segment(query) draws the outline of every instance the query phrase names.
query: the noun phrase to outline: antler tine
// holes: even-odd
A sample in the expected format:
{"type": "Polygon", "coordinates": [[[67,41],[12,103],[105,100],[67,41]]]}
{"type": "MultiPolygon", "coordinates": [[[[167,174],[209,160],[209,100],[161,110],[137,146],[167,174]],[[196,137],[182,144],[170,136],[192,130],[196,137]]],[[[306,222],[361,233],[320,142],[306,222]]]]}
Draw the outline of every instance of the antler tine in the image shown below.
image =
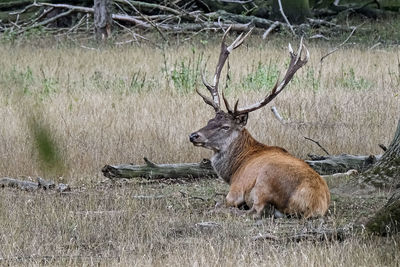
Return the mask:
{"type": "Polygon", "coordinates": [[[220,109],[220,104],[218,92],[219,91],[215,90],[215,86],[210,85],[205,79],[204,75],[204,71],[201,76],[202,81],[205,86],[209,91],[211,93],[212,99],[212,100],[200,93],[196,87],[196,89],[197,93],[203,98],[204,102],[205,102],[210,105],[217,111],[220,109]]]}
{"type": "Polygon", "coordinates": [[[215,104],[217,103],[215,103],[215,102],[211,100],[200,92],[198,89],[199,88],[196,88],[196,92],[200,95],[205,103],[212,106],[216,112],[221,108],[215,104]]]}
{"type": "Polygon", "coordinates": [[[222,89],[222,96],[225,104],[226,110],[227,108],[228,113],[233,113],[233,110],[231,109],[228,101],[225,97],[224,91],[222,89]]]}
{"type": "MultiPolygon", "coordinates": [[[[231,25],[226,31],[223,36],[221,44],[221,50],[215,72],[213,81],[213,85],[210,85],[205,79],[203,73],[202,78],[202,82],[210,92],[212,96],[212,100],[199,93],[197,89],[196,90],[206,103],[212,106],[216,111],[220,110],[220,99],[218,91],[219,80],[220,78],[221,72],[228,57],[231,52],[242,44],[245,38],[251,33],[252,29],[247,33],[243,37],[243,33],[238,36],[232,43],[230,46],[227,46],[225,42],[227,36],[231,28],[231,25]]],[[[227,105],[227,102],[223,95],[225,105],[227,105]]]]}
{"type": "Polygon", "coordinates": [[[304,66],[308,62],[310,55],[308,50],[303,43],[303,38],[301,38],[299,47],[297,53],[294,53],[290,43],[289,46],[290,61],[289,66],[283,79],[280,83],[278,79],[275,85],[271,91],[270,94],[266,96],[263,100],[247,107],[241,109],[235,108],[234,113],[237,115],[251,112],[260,108],[264,106],[270,102],[283,90],[293,77],[297,70],[304,66]],[[303,60],[302,58],[303,48],[307,54],[303,60]]]}

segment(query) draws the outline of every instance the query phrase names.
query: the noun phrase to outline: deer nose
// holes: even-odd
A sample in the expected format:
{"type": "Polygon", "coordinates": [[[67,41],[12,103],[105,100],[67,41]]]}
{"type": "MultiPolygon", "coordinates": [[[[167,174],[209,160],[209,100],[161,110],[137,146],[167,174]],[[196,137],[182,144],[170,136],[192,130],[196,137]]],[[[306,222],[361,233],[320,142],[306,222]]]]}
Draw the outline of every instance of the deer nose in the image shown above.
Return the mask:
{"type": "Polygon", "coordinates": [[[195,133],[190,134],[189,138],[190,140],[190,142],[194,142],[199,136],[199,134],[195,132],[195,133]]]}

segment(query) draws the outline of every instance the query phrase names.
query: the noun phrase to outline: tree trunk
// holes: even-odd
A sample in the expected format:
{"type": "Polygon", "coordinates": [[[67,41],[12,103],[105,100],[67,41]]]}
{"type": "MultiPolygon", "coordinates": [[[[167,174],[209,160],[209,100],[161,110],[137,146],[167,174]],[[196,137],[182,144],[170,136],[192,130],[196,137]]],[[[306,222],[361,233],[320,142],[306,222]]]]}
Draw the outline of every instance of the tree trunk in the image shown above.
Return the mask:
{"type": "Polygon", "coordinates": [[[365,182],[380,187],[391,187],[396,186],[397,189],[388,201],[386,205],[376,213],[374,217],[366,224],[367,229],[373,232],[381,235],[385,235],[400,232],[400,120],[399,120],[393,140],[388,148],[377,163],[364,173],[366,177],[365,182]]]}
{"type": "Polygon", "coordinates": [[[364,173],[366,177],[365,182],[373,185],[379,187],[391,187],[396,185],[400,183],[400,119],[398,122],[397,129],[390,145],[382,156],[380,160],[364,173]]]}
{"type": "Polygon", "coordinates": [[[94,19],[95,31],[96,39],[99,40],[103,40],[103,41],[107,39],[111,36],[111,27],[112,23],[111,12],[111,1],[109,0],[94,0],[94,19]]]}
{"type": "Polygon", "coordinates": [[[378,211],[372,219],[370,219],[366,226],[368,230],[374,233],[382,235],[386,235],[400,232],[400,188],[398,188],[389,200],[387,204],[383,208],[378,211]]]}
{"type": "MultiPolygon", "coordinates": [[[[309,4],[309,0],[280,0],[282,5],[283,10],[290,23],[299,24],[303,22],[304,22],[307,17],[311,17],[311,14],[309,4]]],[[[273,4],[272,8],[274,17],[278,18],[282,18],[282,15],[280,9],[278,0],[273,0],[273,4]]]]}

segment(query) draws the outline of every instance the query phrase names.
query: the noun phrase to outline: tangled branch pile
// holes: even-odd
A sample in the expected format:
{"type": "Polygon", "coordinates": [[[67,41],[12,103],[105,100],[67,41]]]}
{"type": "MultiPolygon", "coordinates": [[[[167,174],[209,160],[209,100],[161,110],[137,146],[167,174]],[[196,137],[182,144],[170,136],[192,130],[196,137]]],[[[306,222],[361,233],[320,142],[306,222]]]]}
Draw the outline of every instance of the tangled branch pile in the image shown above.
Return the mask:
{"type": "MultiPolygon", "coordinates": [[[[225,28],[232,24],[232,31],[243,32],[255,26],[255,32],[263,34],[264,38],[272,31],[290,31],[295,34],[304,35],[311,28],[319,28],[322,35],[325,31],[340,30],[351,31],[353,27],[335,24],[330,20],[338,14],[344,12],[356,12],[361,13],[365,16],[375,17],[385,12],[377,1],[353,5],[338,5],[339,1],[319,1],[329,3],[324,6],[314,6],[311,12],[307,12],[305,18],[292,17],[287,6],[280,10],[273,10],[274,2],[281,3],[281,0],[268,1],[246,0],[220,0],[164,1],[150,0],[146,1],[114,0],[110,6],[114,26],[113,30],[122,30],[130,33],[135,38],[148,31],[156,31],[166,40],[168,35],[181,33],[190,34],[225,28]],[[289,20],[284,16],[287,12],[289,20]]],[[[0,2],[0,31],[19,35],[31,30],[61,33],[92,33],[94,29],[93,24],[93,15],[95,10],[92,6],[93,1],[81,0],[73,0],[64,5],[56,0],[40,2],[25,0],[10,1],[0,2]]]]}

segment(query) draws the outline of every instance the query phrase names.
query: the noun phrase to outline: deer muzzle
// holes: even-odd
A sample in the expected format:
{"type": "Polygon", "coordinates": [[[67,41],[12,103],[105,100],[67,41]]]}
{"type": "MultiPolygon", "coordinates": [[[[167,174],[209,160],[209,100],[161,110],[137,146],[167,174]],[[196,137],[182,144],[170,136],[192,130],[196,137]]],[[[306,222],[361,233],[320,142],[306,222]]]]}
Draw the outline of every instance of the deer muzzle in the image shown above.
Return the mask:
{"type": "Polygon", "coordinates": [[[190,142],[191,142],[196,146],[200,146],[204,145],[204,139],[202,135],[198,132],[195,132],[189,135],[189,137],[190,142]]]}

